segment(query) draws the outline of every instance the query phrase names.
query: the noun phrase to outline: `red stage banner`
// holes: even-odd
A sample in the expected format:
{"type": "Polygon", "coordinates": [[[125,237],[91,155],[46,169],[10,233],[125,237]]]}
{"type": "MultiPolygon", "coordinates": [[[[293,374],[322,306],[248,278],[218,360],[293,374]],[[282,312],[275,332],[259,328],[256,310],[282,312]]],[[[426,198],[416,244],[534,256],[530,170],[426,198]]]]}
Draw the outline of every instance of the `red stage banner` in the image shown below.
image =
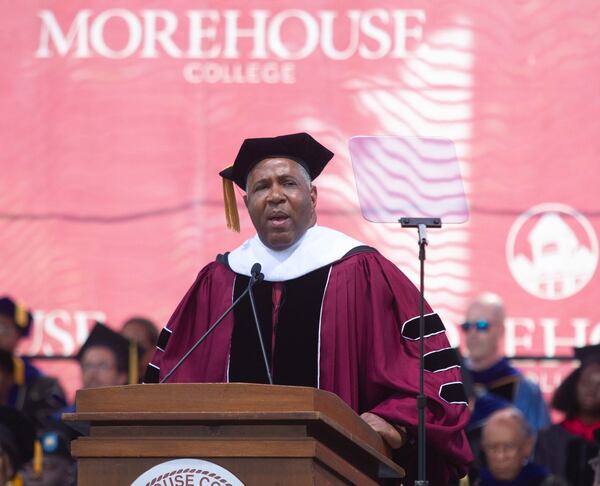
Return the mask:
{"type": "MultiPolygon", "coordinates": [[[[129,315],[144,314],[163,326],[201,267],[218,254],[236,247],[253,232],[249,218],[243,214],[241,235],[226,231],[217,172],[232,162],[243,138],[307,131],[337,154],[318,182],[319,221],[378,248],[417,283],[418,275],[416,234],[395,224],[374,224],[361,217],[348,148],[349,138],[359,135],[409,135],[450,138],[455,143],[470,207],[470,222],[429,231],[426,298],[443,315],[453,344],[460,344],[460,323],[469,298],[486,289],[504,297],[508,313],[505,345],[508,355],[571,355],[571,346],[600,341],[600,311],[593,296],[600,294],[597,266],[600,227],[599,164],[600,8],[595,0],[565,2],[395,1],[143,1],[139,0],[101,1],[3,0],[1,4],[0,138],[2,171],[0,179],[0,292],[12,295],[35,310],[35,332],[20,350],[31,355],[64,356],[74,355],[96,319],[118,328],[129,315]]],[[[566,371],[551,363],[525,365],[549,394],[566,371]]],[[[80,384],[77,367],[60,362],[41,363],[48,371],[59,374],[71,392],[80,384]]]]}

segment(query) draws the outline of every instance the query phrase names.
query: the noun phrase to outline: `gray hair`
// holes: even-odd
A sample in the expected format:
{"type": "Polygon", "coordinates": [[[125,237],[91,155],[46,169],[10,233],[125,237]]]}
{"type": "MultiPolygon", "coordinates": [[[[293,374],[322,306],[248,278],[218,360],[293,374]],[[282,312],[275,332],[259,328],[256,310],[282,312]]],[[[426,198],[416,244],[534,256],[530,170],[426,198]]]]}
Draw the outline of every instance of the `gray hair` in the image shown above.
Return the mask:
{"type": "Polygon", "coordinates": [[[485,430],[490,423],[496,423],[506,425],[515,425],[517,429],[523,433],[524,439],[534,435],[532,430],[521,411],[515,407],[510,406],[499,410],[491,414],[486,421],[483,432],[485,435],[485,430]]]}

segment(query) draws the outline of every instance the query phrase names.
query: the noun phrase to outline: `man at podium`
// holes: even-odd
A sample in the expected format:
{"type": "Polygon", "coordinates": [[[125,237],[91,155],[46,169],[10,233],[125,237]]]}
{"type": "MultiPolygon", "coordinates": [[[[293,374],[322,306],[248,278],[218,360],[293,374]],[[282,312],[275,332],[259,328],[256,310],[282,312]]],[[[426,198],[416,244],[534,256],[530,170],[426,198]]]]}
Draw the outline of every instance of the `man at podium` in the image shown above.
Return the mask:
{"type": "MultiPolygon", "coordinates": [[[[231,382],[268,383],[269,372],[275,384],[316,387],[337,394],[380,434],[395,451],[395,459],[407,469],[407,484],[412,484],[416,470],[417,397],[419,390],[419,292],[397,267],[372,248],[338,231],[317,225],[317,189],[312,183],[334,155],[305,132],[271,138],[245,139],[232,166],[222,171],[228,226],[240,231],[233,182],[246,192],[244,200],[257,235],[203,268],[160,335],[156,352],[146,374],[146,382],[158,382],[174,369],[181,357],[247,288],[259,264],[265,279],[253,285],[255,307],[263,343],[260,342],[250,299],[245,296],[206,340],[170,375],[168,382],[231,382]]],[[[441,318],[427,306],[425,312],[425,377],[427,440],[430,461],[427,473],[432,485],[445,484],[449,478],[463,476],[472,456],[463,430],[468,420],[467,404],[461,381],[457,356],[449,345],[441,318]]]]}

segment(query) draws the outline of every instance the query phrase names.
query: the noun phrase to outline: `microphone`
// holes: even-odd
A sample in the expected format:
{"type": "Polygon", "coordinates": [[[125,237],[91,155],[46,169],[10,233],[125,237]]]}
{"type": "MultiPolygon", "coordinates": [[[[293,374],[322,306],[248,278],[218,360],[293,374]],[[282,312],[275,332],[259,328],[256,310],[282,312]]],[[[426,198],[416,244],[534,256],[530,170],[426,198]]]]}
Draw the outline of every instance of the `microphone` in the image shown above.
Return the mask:
{"type": "Polygon", "coordinates": [[[264,276],[260,271],[262,266],[258,263],[255,263],[251,269],[251,277],[247,289],[250,300],[254,320],[256,327],[262,355],[269,383],[269,384],[273,384],[272,376],[261,332],[254,299],[252,288],[254,284],[263,280],[264,276]]]}
{"type": "Polygon", "coordinates": [[[254,279],[255,283],[258,283],[264,280],[264,275],[261,271],[261,267],[260,263],[256,263],[252,266],[251,271],[251,279],[254,279]]]}
{"type": "MultiPolygon", "coordinates": [[[[192,353],[213,331],[238,304],[246,294],[250,295],[251,304],[257,329],[259,329],[259,326],[252,293],[252,288],[255,284],[260,282],[264,279],[264,275],[260,273],[261,267],[260,263],[255,263],[252,267],[250,280],[248,286],[226,310],[193,345],[167,374],[161,379],[159,383],[165,383],[170,377],[187,359],[192,353]]],[[[265,351],[261,335],[259,331],[259,338],[266,365],[267,364],[265,351]]],[[[267,367],[267,372],[270,384],[272,384],[272,380],[268,365],[267,367]]]]}
{"type": "Polygon", "coordinates": [[[253,265],[250,272],[252,277],[256,279],[261,273],[261,266],[258,262],[254,264],[253,265]]]}

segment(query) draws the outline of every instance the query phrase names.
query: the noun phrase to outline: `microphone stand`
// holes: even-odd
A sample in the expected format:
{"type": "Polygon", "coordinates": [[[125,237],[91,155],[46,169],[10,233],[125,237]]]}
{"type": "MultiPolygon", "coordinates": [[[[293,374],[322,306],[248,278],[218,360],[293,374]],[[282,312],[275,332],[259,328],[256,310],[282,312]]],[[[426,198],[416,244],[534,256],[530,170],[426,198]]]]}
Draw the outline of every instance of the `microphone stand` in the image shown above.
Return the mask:
{"type": "MultiPolygon", "coordinates": [[[[217,320],[195,343],[176,364],[171,370],[171,371],[162,378],[159,383],[165,383],[170,377],[186,360],[191,354],[213,331],[236,306],[241,299],[247,294],[251,293],[251,290],[254,285],[262,280],[265,276],[260,271],[260,266],[259,264],[257,273],[254,265],[252,269],[252,274],[247,288],[240,295],[217,320]]],[[[253,299],[251,298],[253,311],[256,319],[256,312],[255,312],[253,299]]],[[[262,343],[262,336],[261,338],[261,346],[263,346],[263,354],[264,352],[264,347],[262,343]]]]}
{"type": "Polygon", "coordinates": [[[272,376],[268,361],[263,339],[261,332],[258,318],[253,294],[252,287],[255,283],[260,281],[265,277],[260,271],[260,264],[258,268],[252,267],[251,276],[247,289],[250,300],[252,311],[260,345],[269,384],[273,384],[272,376]]]}
{"type": "Polygon", "coordinates": [[[419,394],[417,398],[418,418],[418,474],[415,482],[415,486],[428,486],[429,482],[426,478],[426,433],[425,420],[426,398],[424,391],[424,300],[424,265],[426,257],[426,247],[428,243],[426,231],[426,227],[441,228],[441,218],[408,218],[404,217],[399,220],[403,228],[418,228],[418,234],[419,253],[420,267],[420,300],[419,304],[420,310],[419,326],[420,356],[419,385],[419,394]]]}

